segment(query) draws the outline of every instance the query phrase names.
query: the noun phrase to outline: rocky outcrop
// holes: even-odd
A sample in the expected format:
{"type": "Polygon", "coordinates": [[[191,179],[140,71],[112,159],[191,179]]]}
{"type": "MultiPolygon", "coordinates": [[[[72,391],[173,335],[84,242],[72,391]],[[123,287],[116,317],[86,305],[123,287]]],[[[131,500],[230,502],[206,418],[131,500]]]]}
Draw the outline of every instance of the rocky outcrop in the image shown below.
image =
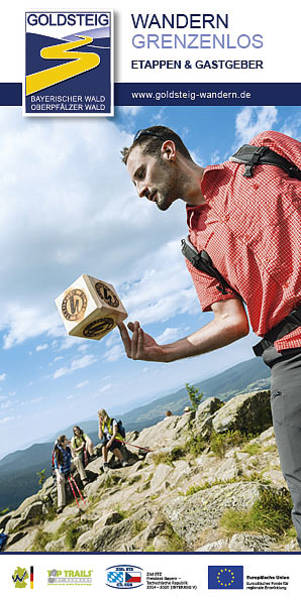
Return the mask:
{"type": "Polygon", "coordinates": [[[247,510],[251,507],[259,497],[260,488],[260,484],[251,482],[242,482],[240,483],[222,484],[195,493],[188,497],[183,497],[172,501],[164,507],[163,512],[167,517],[173,528],[176,533],[187,542],[188,546],[192,547],[197,543],[201,533],[204,529],[211,528],[216,528],[222,515],[227,508],[231,508],[238,511],[247,510]]]}
{"type": "Polygon", "coordinates": [[[272,420],[270,404],[270,391],[256,391],[252,393],[239,395],[232,399],[232,401],[225,404],[217,413],[212,422],[213,428],[217,433],[222,433],[229,430],[238,430],[245,433],[259,433],[266,429],[272,425],[272,420]]]}
{"type": "MultiPolygon", "coordinates": [[[[61,514],[56,515],[56,489],[52,478],[47,479],[39,493],[25,500],[16,510],[1,517],[0,526],[9,535],[5,552],[32,551],[61,552],[65,551],[88,552],[194,551],[207,552],[235,552],[298,551],[296,540],[286,536],[284,531],[271,530],[268,523],[265,531],[253,520],[251,529],[242,531],[227,526],[225,516],[233,510],[237,514],[248,515],[263,497],[263,492],[284,498],[285,483],[281,473],[271,420],[268,391],[257,391],[234,397],[225,404],[215,398],[207,398],[196,411],[180,416],[169,416],[153,427],[127,434],[128,466],[120,469],[111,461],[109,472],[103,472],[101,457],[95,460],[87,466],[88,485],[82,491],[85,497],[76,504],[70,491],[67,506],[61,514]]],[[[76,483],[81,487],[77,474],[76,483]]]]}

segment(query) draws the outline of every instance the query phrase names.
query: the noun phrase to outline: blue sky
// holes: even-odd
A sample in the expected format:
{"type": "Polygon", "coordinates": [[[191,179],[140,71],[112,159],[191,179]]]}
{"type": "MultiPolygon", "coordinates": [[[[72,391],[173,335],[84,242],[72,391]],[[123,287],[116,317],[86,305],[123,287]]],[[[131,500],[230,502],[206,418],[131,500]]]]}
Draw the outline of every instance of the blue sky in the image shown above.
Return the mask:
{"type": "Polygon", "coordinates": [[[154,205],[137,197],[119,156],[120,148],[129,144],[135,130],[154,124],[164,124],[174,129],[181,135],[196,161],[203,166],[228,159],[234,149],[264,129],[275,129],[300,138],[301,109],[293,107],[146,107],[118,108],[113,119],[24,119],[19,108],[2,108],[0,112],[1,138],[1,180],[2,198],[0,210],[1,231],[0,322],[1,363],[0,370],[0,457],[16,449],[25,447],[38,440],[45,440],[68,425],[95,417],[100,406],[119,414],[191,382],[198,381],[252,356],[251,345],[255,338],[253,334],[229,347],[207,355],[164,365],[131,361],[125,357],[116,330],[100,342],[79,340],[67,337],[53,300],[83,272],[113,283],[132,320],[139,319],[148,332],[161,342],[169,342],[199,328],[213,317],[209,314],[202,314],[192,283],[181,254],[179,241],[186,233],[185,206],[180,200],[163,214],[154,205]]]}

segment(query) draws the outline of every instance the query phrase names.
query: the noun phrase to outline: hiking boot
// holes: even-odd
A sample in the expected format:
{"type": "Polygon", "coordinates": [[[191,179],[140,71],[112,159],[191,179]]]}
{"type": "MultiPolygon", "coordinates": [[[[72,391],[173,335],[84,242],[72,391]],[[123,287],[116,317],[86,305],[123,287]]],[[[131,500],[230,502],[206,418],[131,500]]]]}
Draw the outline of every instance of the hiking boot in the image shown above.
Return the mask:
{"type": "Polygon", "coordinates": [[[82,482],[84,487],[89,483],[89,480],[88,479],[84,479],[82,482]]]}
{"type": "Polygon", "coordinates": [[[108,472],[109,470],[109,468],[108,463],[103,463],[103,467],[101,468],[103,468],[103,472],[108,472]]]}
{"type": "Polygon", "coordinates": [[[121,464],[123,466],[121,467],[125,467],[128,466],[128,462],[125,460],[123,460],[121,464]]]}
{"type": "Polygon", "coordinates": [[[59,507],[58,506],[56,513],[57,514],[58,514],[62,513],[65,507],[63,506],[59,507]]]}

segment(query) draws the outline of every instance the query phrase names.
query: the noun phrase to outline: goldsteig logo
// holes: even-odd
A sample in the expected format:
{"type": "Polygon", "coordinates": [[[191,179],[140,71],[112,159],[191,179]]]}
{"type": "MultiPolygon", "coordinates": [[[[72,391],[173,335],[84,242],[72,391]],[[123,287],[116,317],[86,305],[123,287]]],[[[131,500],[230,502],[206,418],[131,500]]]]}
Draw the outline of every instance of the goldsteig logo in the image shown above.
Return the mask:
{"type": "Polygon", "coordinates": [[[83,290],[79,289],[72,289],[66,293],[63,299],[61,309],[64,316],[66,320],[73,321],[77,321],[82,319],[85,313],[87,306],[88,301],[86,296],[83,290]]]}
{"type": "Polygon", "coordinates": [[[112,11],[73,11],[38,11],[26,12],[26,68],[24,110],[26,116],[112,116],[113,88],[113,76],[112,11]]]}

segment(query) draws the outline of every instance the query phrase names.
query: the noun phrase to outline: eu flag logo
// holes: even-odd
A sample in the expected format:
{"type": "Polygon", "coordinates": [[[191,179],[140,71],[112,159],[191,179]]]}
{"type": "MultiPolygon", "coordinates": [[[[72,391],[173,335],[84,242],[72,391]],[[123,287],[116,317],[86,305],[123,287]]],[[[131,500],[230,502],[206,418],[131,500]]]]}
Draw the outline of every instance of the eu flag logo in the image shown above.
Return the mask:
{"type": "Polygon", "coordinates": [[[243,589],[243,566],[238,566],[208,566],[208,589],[243,589]]]}

